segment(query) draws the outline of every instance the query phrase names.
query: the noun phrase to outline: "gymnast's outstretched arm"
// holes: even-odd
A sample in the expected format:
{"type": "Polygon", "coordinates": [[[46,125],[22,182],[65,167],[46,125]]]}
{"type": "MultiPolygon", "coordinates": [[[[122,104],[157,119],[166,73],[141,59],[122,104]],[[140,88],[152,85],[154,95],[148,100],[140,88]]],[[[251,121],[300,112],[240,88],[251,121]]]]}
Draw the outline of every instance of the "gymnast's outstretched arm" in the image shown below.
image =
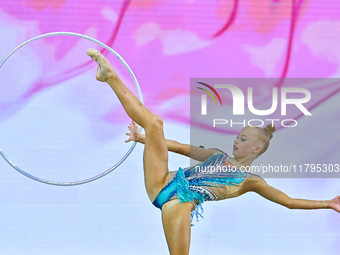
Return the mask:
{"type": "MultiPolygon", "coordinates": [[[[166,139],[166,142],[168,150],[169,151],[183,155],[199,161],[204,161],[211,156],[219,152],[218,150],[208,149],[202,148],[195,146],[187,144],[183,144],[173,140],[170,140],[166,139]]],[[[140,133],[138,129],[138,127],[136,123],[132,121],[128,128],[129,128],[130,133],[125,133],[129,136],[129,139],[125,142],[134,141],[145,144],[145,135],[140,133]]]]}
{"type": "Polygon", "coordinates": [[[340,195],[331,200],[318,201],[314,200],[298,199],[291,198],[281,191],[269,185],[263,180],[259,178],[251,178],[250,181],[247,181],[245,187],[246,191],[253,191],[257,193],[263,197],[269,200],[284,206],[290,209],[332,209],[340,213],[340,195]]]}

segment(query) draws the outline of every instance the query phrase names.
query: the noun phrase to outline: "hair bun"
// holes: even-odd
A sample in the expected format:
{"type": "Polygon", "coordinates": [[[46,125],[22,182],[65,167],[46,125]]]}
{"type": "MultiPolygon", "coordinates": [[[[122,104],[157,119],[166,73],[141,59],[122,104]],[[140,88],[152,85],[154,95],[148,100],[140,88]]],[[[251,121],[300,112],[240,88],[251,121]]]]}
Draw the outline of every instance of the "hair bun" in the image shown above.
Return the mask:
{"type": "Polygon", "coordinates": [[[269,124],[263,129],[270,135],[270,139],[272,139],[273,135],[273,134],[276,130],[276,129],[275,125],[271,124],[269,124]]]}

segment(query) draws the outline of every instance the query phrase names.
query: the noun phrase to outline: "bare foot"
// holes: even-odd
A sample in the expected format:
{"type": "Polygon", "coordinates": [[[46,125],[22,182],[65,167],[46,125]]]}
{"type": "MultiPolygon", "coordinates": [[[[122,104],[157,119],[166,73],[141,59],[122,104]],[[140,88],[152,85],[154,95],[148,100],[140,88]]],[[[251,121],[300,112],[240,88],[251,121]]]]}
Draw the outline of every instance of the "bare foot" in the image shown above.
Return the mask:
{"type": "Polygon", "coordinates": [[[330,202],[329,200],[329,204],[330,208],[331,208],[336,211],[340,213],[340,196],[337,196],[337,197],[333,199],[330,202]]]}
{"type": "Polygon", "coordinates": [[[89,49],[88,48],[87,53],[93,60],[97,62],[98,66],[97,72],[96,75],[97,80],[103,82],[107,82],[111,79],[115,78],[119,78],[111,65],[107,59],[98,51],[94,49],[89,49]]]}

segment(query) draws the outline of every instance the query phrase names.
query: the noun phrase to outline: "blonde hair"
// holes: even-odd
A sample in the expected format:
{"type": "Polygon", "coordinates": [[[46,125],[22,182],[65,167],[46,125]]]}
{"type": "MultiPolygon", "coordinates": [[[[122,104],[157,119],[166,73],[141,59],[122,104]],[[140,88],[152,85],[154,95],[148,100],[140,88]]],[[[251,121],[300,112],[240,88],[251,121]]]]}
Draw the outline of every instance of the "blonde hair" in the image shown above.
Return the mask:
{"type": "Polygon", "coordinates": [[[258,138],[258,142],[262,144],[263,146],[261,151],[257,157],[264,153],[267,149],[268,149],[269,145],[271,138],[272,140],[273,134],[276,130],[276,129],[275,125],[271,124],[269,124],[264,128],[257,127],[258,132],[259,136],[258,138]]]}

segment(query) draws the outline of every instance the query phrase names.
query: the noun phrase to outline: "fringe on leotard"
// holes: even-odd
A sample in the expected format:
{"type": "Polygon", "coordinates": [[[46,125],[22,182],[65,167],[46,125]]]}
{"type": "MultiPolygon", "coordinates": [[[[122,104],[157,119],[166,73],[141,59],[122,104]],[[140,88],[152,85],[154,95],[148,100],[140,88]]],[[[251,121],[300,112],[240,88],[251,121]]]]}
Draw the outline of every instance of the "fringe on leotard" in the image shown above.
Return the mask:
{"type": "Polygon", "coordinates": [[[202,204],[204,201],[204,197],[200,194],[196,192],[189,189],[189,182],[185,177],[185,175],[182,168],[179,168],[177,175],[176,182],[177,180],[177,196],[181,203],[186,202],[190,202],[194,201],[199,204],[195,207],[195,208],[191,213],[191,221],[192,221],[194,217],[195,217],[198,222],[199,217],[203,218],[202,213],[203,213],[203,209],[202,204]]]}

